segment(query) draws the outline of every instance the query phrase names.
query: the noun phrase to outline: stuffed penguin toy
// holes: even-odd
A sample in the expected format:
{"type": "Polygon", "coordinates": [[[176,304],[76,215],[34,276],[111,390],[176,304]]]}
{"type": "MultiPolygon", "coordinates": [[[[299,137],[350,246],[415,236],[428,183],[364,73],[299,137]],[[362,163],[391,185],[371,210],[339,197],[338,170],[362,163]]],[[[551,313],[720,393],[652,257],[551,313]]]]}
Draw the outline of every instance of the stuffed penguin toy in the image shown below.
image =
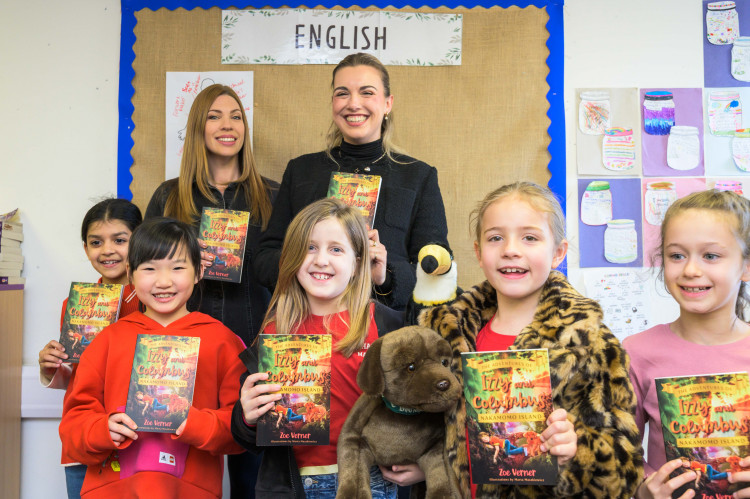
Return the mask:
{"type": "Polygon", "coordinates": [[[460,291],[457,285],[457,267],[450,252],[445,248],[436,244],[423,246],[418,255],[418,262],[416,268],[416,284],[412,295],[412,299],[407,306],[406,319],[408,324],[416,324],[417,318],[421,310],[454,300],[460,291]]]}

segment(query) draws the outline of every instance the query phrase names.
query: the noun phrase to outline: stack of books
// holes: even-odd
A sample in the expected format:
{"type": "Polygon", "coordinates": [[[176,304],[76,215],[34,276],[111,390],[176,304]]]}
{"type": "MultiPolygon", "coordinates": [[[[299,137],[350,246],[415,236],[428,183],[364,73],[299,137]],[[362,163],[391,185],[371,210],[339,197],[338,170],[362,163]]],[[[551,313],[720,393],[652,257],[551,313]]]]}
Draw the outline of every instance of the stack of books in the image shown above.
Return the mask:
{"type": "Polygon", "coordinates": [[[25,284],[25,278],[21,276],[24,261],[22,253],[21,244],[23,241],[23,224],[18,220],[17,209],[5,214],[0,215],[0,285],[19,284],[25,284]]]}

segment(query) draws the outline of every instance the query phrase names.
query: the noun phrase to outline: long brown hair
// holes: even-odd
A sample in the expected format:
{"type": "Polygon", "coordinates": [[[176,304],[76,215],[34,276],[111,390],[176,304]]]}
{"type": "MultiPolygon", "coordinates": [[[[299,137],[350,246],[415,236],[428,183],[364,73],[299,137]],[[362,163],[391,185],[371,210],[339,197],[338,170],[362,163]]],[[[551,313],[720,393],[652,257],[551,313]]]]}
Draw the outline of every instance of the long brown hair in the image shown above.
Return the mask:
{"type": "Polygon", "coordinates": [[[190,109],[187,124],[185,141],[177,188],[170,193],[166,202],[164,215],[192,224],[200,215],[192,195],[192,185],[194,181],[202,194],[213,203],[218,202],[210,189],[211,174],[208,163],[205,140],[205,130],[208,113],[215,100],[222,95],[228,95],[238,103],[245,129],[243,145],[239,153],[239,175],[237,182],[240,187],[236,195],[242,191],[253,221],[259,221],[264,229],[270,217],[272,206],[267,190],[267,186],[258,172],[250,145],[249,128],[245,111],[239,98],[232,88],[218,83],[207,87],[199,93],[190,109]]]}
{"type": "MultiPolygon", "coordinates": [[[[366,53],[355,53],[347,56],[339,62],[333,71],[331,84],[331,88],[333,89],[337,72],[341,69],[346,67],[363,66],[369,66],[377,70],[380,74],[386,98],[391,96],[389,73],[383,64],[375,57],[366,53]]],[[[384,151],[390,160],[394,160],[392,153],[402,153],[404,152],[393,143],[393,133],[394,127],[392,110],[383,120],[381,124],[381,137],[384,151]]],[[[326,138],[326,154],[335,162],[331,152],[336,147],[340,146],[343,140],[343,135],[334,122],[332,121],[329,127],[326,138]]]]}
{"type": "Polygon", "coordinates": [[[307,296],[297,278],[297,274],[307,256],[310,239],[314,226],[320,222],[331,218],[337,220],[344,230],[354,251],[357,261],[351,280],[339,299],[349,313],[350,322],[347,334],[337,343],[336,348],[348,357],[361,348],[368,334],[370,314],[369,308],[371,289],[371,273],[367,232],[365,222],[357,209],[347,206],[338,200],[323,198],[309,205],[298,213],[292,221],[286,233],[280,257],[278,281],[265,318],[261,327],[262,331],[270,322],[275,322],[277,332],[294,332],[311,313],[307,296]]]}

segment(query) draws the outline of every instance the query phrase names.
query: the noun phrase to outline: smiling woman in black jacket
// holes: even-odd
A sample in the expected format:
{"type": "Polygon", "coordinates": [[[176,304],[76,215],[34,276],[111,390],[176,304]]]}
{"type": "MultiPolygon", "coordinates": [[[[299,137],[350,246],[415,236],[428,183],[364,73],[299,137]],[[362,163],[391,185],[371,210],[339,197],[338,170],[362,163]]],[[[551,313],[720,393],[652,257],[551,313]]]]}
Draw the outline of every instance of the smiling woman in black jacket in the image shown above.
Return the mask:
{"type": "MultiPolygon", "coordinates": [[[[248,345],[255,339],[266,311],[270,298],[270,293],[253,278],[251,268],[261,231],[267,225],[278,184],[261,176],[256,168],[250,145],[247,119],[239,97],[230,87],[218,84],[207,87],[198,94],[188,116],[187,132],[179,177],[162,183],[153,194],[146,211],[146,217],[166,216],[178,219],[192,225],[197,233],[203,208],[210,207],[250,212],[243,269],[240,283],[205,280],[200,283],[201,292],[192,298],[188,305],[190,310],[199,310],[222,322],[248,345]]],[[[246,454],[228,456],[232,499],[245,499],[253,496],[255,475],[247,469],[259,465],[259,460],[246,454]]],[[[212,265],[206,252],[202,254],[204,265],[212,265]]]]}
{"type": "Polygon", "coordinates": [[[388,269],[384,282],[373,282],[373,297],[394,309],[404,309],[416,281],[415,266],[419,250],[425,245],[433,243],[448,247],[445,212],[435,168],[398,152],[392,143],[393,123],[391,112],[393,103],[388,72],[374,56],[359,53],[345,57],[333,71],[332,122],[327,139],[327,150],[294,158],[287,166],[268,226],[261,239],[253,268],[259,283],[274,288],[278,275],[278,263],[283,239],[289,223],[300,210],[312,202],[326,196],[332,171],[382,176],[382,181],[376,214],[369,236],[375,252],[387,252],[388,269]]]}

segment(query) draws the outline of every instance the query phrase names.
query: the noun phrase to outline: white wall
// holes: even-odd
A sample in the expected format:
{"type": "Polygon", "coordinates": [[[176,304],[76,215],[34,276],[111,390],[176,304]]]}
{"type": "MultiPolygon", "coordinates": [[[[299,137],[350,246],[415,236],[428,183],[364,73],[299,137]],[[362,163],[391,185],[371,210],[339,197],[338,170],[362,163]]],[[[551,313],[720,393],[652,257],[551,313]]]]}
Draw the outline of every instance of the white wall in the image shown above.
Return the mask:
{"type": "MultiPolygon", "coordinates": [[[[81,248],[79,226],[84,213],[100,196],[116,193],[117,118],[120,20],[120,3],[115,0],[43,0],[32,7],[20,0],[4,0],[0,22],[0,66],[4,75],[0,83],[3,117],[0,121],[0,179],[0,213],[20,206],[24,225],[27,287],[25,293],[24,362],[32,379],[39,349],[58,333],[61,300],[66,296],[70,281],[96,278],[81,248]]],[[[567,0],[565,8],[565,95],[568,130],[567,152],[571,247],[570,273],[574,283],[582,289],[578,263],[575,182],[575,87],[702,87],[701,0],[567,0]]],[[[64,478],[58,463],[60,445],[57,435],[57,419],[25,419],[23,423],[22,498],[64,498],[64,478]]],[[[670,299],[662,299],[665,306],[654,306],[661,311],[655,319],[662,322],[674,318],[675,310],[670,299]]]]}
{"type": "MultiPolygon", "coordinates": [[[[702,11],[701,0],[566,0],[564,10],[565,34],[565,90],[567,163],[567,205],[568,235],[571,247],[569,254],[569,276],[572,283],[583,292],[583,273],[578,267],[577,181],[576,170],[575,128],[577,121],[575,88],[628,87],[665,87],[674,88],[703,86],[702,11]]],[[[651,324],[668,322],[677,317],[678,309],[673,299],[667,295],[651,270],[645,270],[643,274],[651,280],[652,308],[651,324]]]]}
{"type": "MultiPolygon", "coordinates": [[[[71,281],[97,278],[85,257],[80,240],[80,223],[85,212],[98,197],[116,192],[117,119],[120,18],[120,2],[116,0],[44,0],[33,4],[19,0],[3,0],[0,18],[0,66],[4,75],[1,79],[0,160],[0,213],[17,207],[21,209],[25,238],[23,249],[26,260],[24,274],[27,279],[24,312],[24,364],[36,365],[39,351],[46,342],[59,334],[60,307],[71,281]]],[[[60,448],[56,420],[26,420],[22,424],[22,497],[55,499],[65,495],[63,470],[59,465],[60,448]]]]}

